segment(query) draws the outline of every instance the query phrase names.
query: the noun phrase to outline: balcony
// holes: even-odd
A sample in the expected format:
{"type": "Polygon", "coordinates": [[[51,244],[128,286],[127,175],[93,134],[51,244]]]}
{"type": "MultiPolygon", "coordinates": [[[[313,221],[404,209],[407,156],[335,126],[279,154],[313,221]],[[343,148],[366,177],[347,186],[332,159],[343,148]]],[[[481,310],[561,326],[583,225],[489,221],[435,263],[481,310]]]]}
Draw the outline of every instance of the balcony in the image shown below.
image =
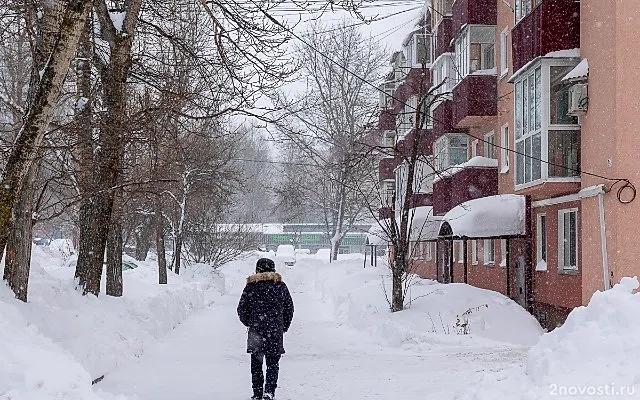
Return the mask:
{"type": "Polygon", "coordinates": [[[529,62],[540,56],[544,56],[551,52],[576,48],[580,48],[580,3],[572,0],[543,0],[533,11],[522,19],[512,30],[512,49],[513,69],[515,73],[529,62]]]}
{"type": "MultiPolygon", "coordinates": [[[[419,130],[419,137],[418,150],[417,155],[428,155],[432,154],[432,148],[434,140],[433,130],[419,130]]],[[[416,130],[412,129],[408,135],[406,135],[404,139],[398,142],[397,149],[403,157],[410,157],[412,153],[413,146],[415,142],[416,138],[416,130]]]]}
{"type": "Polygon", "coordinates": [[[387,180],[395,180],[395,175],[394,171],[396,168],[403,160],[401,157],[387,157],[389,158],[384,158],[380,160],[378,167],[379,179],[380,181],[387,180]]]}
{"type": "Polygon", "coordinates": [[[456,128],[453,122],[453,102],[450,100],[445,100],[439,104],[433,113],[433,135],[434,139],[437,139],[446,133],[457,133],[466,132],[465,129],[456,128]]]}
{"type": "Polygon", "coordinates": [[[453,9],[452,32],[455,37],[459,31],[460,32],[465,25],[497,25],[497,4],[495,0],[456,0],[453,5],[453,9]]]}
{"type": "Polygon", "coordinates": [[[497,80],[495,75],[474,75],[472,74],[465,77],[453,90],[453,106],[452,124],[459,128],[464,128],[479,127],[492,124],[497,116],[497,80]]]}
{"type": "Polygon", "coordinates": [[[381,207],[378,211],[378,215],[380,220],[388,219],[392,219],[394,216],[394,211],[392,207],[390,207],[384,206],[386,207],[381,207]]]}
{"type": "Polygon", "coordinates": [[[482,157],[475,157],[465,163],[457,166],[454,166],[442,172],[438,178],[434,180],[433,209],[435,215],[443,215],[454,207],[466,201],[478,198],[494,195],[498,193],[498,181],[497,160],[489,159],[482,157]]]}

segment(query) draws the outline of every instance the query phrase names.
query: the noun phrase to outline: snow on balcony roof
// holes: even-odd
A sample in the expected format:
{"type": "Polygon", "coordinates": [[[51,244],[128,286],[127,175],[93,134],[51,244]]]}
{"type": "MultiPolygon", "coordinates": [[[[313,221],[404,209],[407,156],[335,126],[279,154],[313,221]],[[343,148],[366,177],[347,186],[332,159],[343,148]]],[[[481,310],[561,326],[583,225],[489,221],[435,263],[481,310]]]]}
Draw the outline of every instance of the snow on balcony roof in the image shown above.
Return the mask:
{"type": "Polygon", "coordinates": [[[526,215],[525,197],[520,195],[506,194],[491,196],[470,200],[455,207],[444,215],[440,234],[445,223],[448,223],[451,229],[451,236],[461,238],[495,238],[509,236],[520,236],[525,235],[526,231],[525,215],[526,215]]]}
{"type": "Polygon", "coordinates": [[[568,74],[564,76],[563,81],[570,81],[586,79],[588,76],[589,68],[588,61],[585,57],[573,70],[571,70],[568,74]]]}
{"type": "Polygon", "coordinates": [[[461,164],[455,165],[443,171],[437,173],[434,178],[433,183],[435,183],[442,179],[452,176],[465,169],[470,168],[498,168],[498,160],[481,156],[476,156],[461,164]]]}
{"type": "MultiPolygon", "coordinates": [[[[430,206],[423,206],[410,209],[409,214],[410,232],[409,241],[431,241],[437,239],[441,223],[441,217],[433,215],[433,208],[430,206]]],[[[390,240],[388,233],[391,221],[390,219],[384,219],[373,225],[369,230],[367,236],[367,243],[377,245],[387,245],[390,240]]],[[[400,219],[397,217],[396,222],[399,227],[400,219]]]]}
{"type": "Polygon", "coordinates": [[[576,48],[572,49],[569,49],[550,52],[541,57],[537,57],[531,60],[512,74],[507,83],[514,83],[517,78],[524,72],[528,70],[535,64],[542,59],[567,58],[580,58],[580,48],[576,48]]]}

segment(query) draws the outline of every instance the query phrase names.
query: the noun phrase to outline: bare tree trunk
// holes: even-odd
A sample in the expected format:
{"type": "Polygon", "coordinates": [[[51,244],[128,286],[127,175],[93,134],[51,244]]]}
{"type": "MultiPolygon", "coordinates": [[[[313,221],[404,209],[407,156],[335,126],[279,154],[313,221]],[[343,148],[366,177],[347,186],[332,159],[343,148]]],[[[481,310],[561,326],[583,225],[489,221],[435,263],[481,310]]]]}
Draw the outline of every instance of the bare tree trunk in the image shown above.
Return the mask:
{"type": "Polygon", "coordinates": [[[28,182],[24,187],[18,199],[16,211],[16,220],[7,240],[5,265],[3,278],[15,294],[16,298],[27,303],[27,298],[31,257],[33,218],[33,201],[35,172],[31,171],[28,182]]]}
{"type": "Polygon", "coordinates": [[[6,166],[0,178],[0,242],[6,240],[16,217],[14,213],[17,207],[17,203],[36,157],[45,132],[53,116],[53,112],[61,92],[62,85],[67,74],[72,60],[75,55],[79,39],[91,5],[91,0],[73,0],[68,2],[63,15],[48,57],[47,62],[39,74],[39,80],[31,98],[25,115],[23,119],[23,124],[15,140],[7,160],[6,166]]]}
{"type": "Polygon", "coordinates": [[[164,222],[162,214],[161,207],[159,199],[157,199],[155,207],[156,208],[155,223],[156,227],[155,232],[157,254],[159,273],[159,284],[167,284],[167,266],[165,250],[164,231],[164,222]]]}
{"type": "Polygon", "coordinates": [[[181,254],[183,241],[182,239],[182,235],[180,232],[175,239],[175,243],[174,260],[174,267],[173,269],[176,274],[180,274],[181,260],[181,254]]]}
{"type": "Polygon", "coordinates": [[[143,221],[142,225],[140,229],[136,234],[136,240],[135,259],[139,261],[145,261],[152,244],[153,237],[153,233],[156,229],[155,217],[150,219],[143,221]]]}
{"type": "MultiPolygon", "coordinates": [[[[78,92],[75,118],[78,123],[74,125],[78,143],[76,147],[78,161],[75,165],[78,182],[83,198],[79,211],[79,218],[76,222],[77,230],[77,241],[74,246],[79,255],[79,261],[76,266],[75,277],[80,285],[84,287],[88,272],[87,265],[91,264],[86,260],[80,261],[80,257],[87,258],[86,251],[96,252],[96,244],[89,244],[87,240],[83,240],[82,234],[86,234],[86,228],[83,228],[83,224],[89,223],[88,206],[85,200],[93,189],[93,177],[92,173],[94,165],[93,132],[94,125],[92,115],[91,76],[91,69],[92,45],[89,34],[92,24],[87,20],[79,43],[78,52],[79,61],[77,67],[77,88],[78,92]],[[82,247],[85,253],[80,252],[82,247]]],[[[103,253],[100,254],[100,263],[102,263],[103,253]]]]}
{"type": "Polygon", "coordinates": [[[122,263],[123,245],[122,225],[121,221],[122,215],[122,211],[120,205],[122,201],[122,194],[120,190],[115,201],[118,205],[113,209],[107,242],[106,263],[106,294],[110,296],[118,297],[122,296],[123,292],[122,263]]]}

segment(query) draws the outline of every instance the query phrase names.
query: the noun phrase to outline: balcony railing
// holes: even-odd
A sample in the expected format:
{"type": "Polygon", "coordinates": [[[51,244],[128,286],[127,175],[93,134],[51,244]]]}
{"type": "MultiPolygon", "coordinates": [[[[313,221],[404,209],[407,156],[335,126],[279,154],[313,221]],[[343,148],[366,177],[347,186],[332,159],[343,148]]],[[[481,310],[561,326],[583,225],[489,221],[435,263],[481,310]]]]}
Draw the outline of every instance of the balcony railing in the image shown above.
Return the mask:
{"type": "Polygon", "coordinates": [[[497,4],[495,0],[456,0],[453,5],[453,9],[452,32],[455,37],[462,29],[466,25],[497,25],[497,4]]]}
{"type": "Polygon", "coordinates": [[[546,55],[551,52],[576,48],[580,48],[580,2],[569,0],[543,0],[533,11],[520,20],[512,31],[512,48],[513,70],[517,71],[530,61],[538,57],[546,55]]]}
{"type": "Polygon", "coordinates": [[[477,127],[485,125],[492,122],[497,115],[497,80],[495,74],[483,75],[474,75],[472,74],[465,77],[453,90],[453,106],[452,124],[457,127],[462,128],[477,127]]]}

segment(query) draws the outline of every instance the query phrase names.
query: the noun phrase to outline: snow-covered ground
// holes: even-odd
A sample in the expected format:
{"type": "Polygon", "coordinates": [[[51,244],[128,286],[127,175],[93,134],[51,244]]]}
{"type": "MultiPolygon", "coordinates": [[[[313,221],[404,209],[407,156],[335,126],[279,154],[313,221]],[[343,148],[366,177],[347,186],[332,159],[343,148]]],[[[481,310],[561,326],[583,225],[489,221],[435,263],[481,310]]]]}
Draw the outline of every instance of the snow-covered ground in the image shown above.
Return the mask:
{"type": "MultiPolygon", "coordinates": [[[[578,398],[639,398],[640,394],[632,385],[640,384],[637,334],[640,330],[640,295],[631,293],[639,286],[637,280],[627,279],[610,291],[596,294],[588,307],[575,309],[563,327],[544,335],[536,321],[516,304],[497,293],[459,284],[444,285],[416,278],[411,287],[405,312],[390,314],[384,292],[389,292],[390,279],[385,268],[363,268],[363,259],[351,256],[329,265],[324,258],[301,257],[293,269],[280,269],[291,291],[296,307],[293,326],[285,338],[287,353],[282,359],[278,399],[399,399],[403,400],[448,399],[474,400],[578,398]]],[[[125,296],[120,299],[83,297],[72,288],[73,268],[61,267],[68,257],[53,245],[46,253],[35,247],[29,304],[15,301],[6,287],[0,287],[0,399],[23,400],[47,399],[130,400],[208,399],[246,400],[250,392],[249,358],[245,352],[246,331],[236,317],[236,306],[247,275],[252,274],[257,255],[225,265],[220,274],[203,265],[189,266],[180,277],[170,274],[170,285],[158,286],[154,262],[139,263],[139,269],[124,272],[125,296]],[[104,374],[104,380],[92,386],[90,381],[104,374]]]]}
{"type": "MultiPolygon", "coordinates": [[[[526,312],[495,293],[458,285],[441,285],[420,280],[412,289],[413,302],[409,310],[390,316],[381,284],[384,269],[363,269],[361,258],[330,264],[309,257],[299,261],[294,268],[280,270],[292,293],[296,307],[293,326],[284,339],[287,352],[281,363],[279,399],[385,399],[396,398],[406,400],[453,399],[468,380],[478,380],[487,373],[495,373],[515,365],[524,365],[527,347],[519,343],[530,343],[541,334],[540,328],[526,312]],[[458,335],[455,328],[456,314],[487,304],[471,314],[470,335],[458,335]],[[516,322],[519,327],[500,333],[499,314],[516,322]],[[511,343],[492,340],[506,337],[511,343]]],[[[226,265],[223,269],[227,286],[226,294],[210,308],[191,318],[151,348],[135,363],[111,373],[97,386],[103,390],[145,400],[184,399],[247,399],[250,393],[249,359],[245,352],[246,330],[238,321],[235,309],[247,275],[253,272],[255,258],[226,265]]]]}

